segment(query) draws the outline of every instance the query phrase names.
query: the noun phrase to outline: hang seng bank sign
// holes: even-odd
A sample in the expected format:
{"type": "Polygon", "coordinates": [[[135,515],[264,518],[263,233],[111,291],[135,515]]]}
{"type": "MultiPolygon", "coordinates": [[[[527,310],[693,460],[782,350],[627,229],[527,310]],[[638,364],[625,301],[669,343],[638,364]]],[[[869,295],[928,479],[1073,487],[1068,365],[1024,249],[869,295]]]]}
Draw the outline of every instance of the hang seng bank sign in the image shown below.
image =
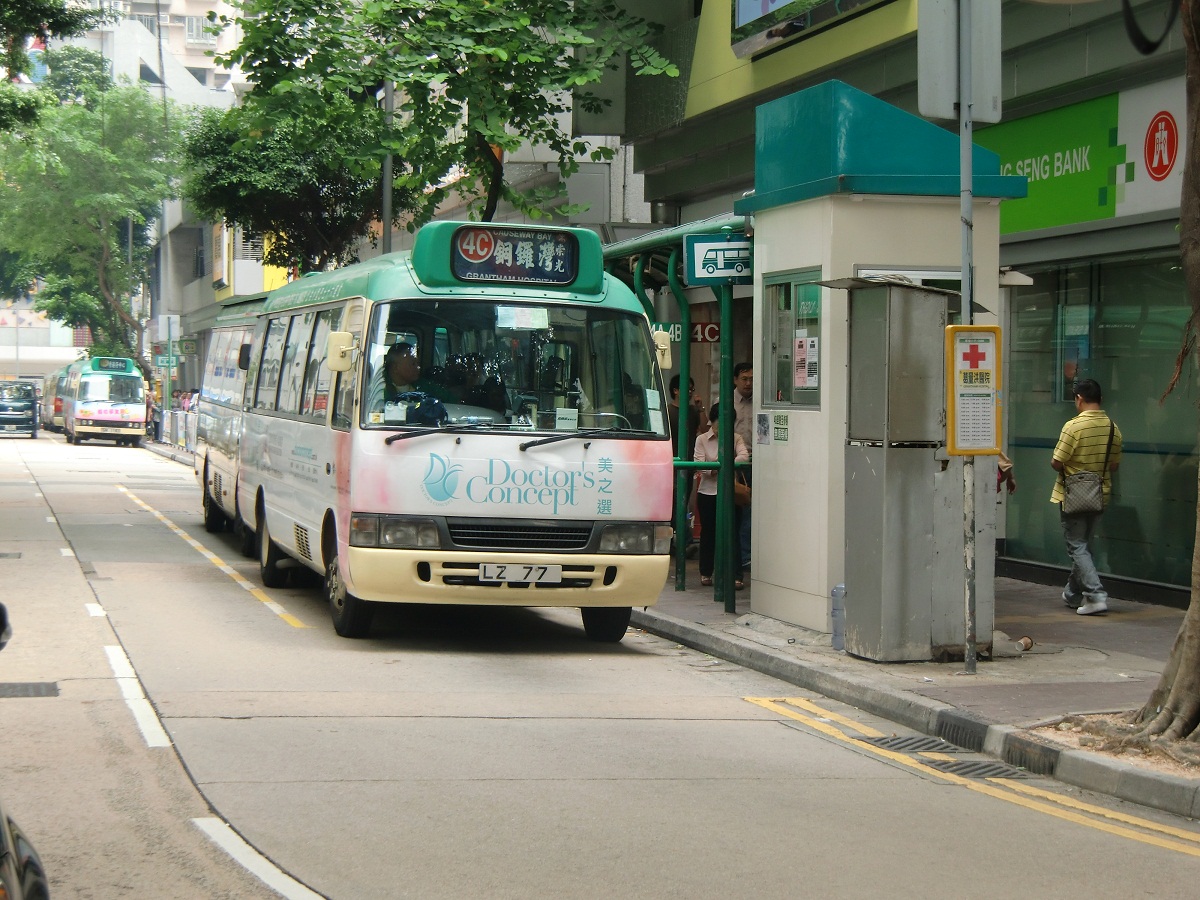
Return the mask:
{"type": "Polygon", "coordinates": [[[1000,155],[1002,175],[1022,175],[1028,179],[1028,197],[1004,202],[1001,207],[1001,234],[1007,234],[1175,209],[1179,206],[1185,150],[1186,114],[1184,81],[1182,77],[982,129],[976,133],[976,143],[1000,155]]]}

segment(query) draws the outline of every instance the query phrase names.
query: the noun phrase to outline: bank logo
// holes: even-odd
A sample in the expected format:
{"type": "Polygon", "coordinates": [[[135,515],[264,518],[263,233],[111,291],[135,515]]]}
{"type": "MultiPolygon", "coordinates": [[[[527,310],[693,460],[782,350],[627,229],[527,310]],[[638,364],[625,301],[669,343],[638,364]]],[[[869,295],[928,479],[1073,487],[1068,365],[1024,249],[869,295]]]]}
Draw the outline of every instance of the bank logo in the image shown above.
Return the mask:
{"type": "Polygon", "coordinates": [[[1152,119],[1146,133],[1144,143],[1144,160],[1147,172],[1154,181],[1162,181],[1170,174],[1176,161],[1179,148],[1179,134],[1177,124],[1170,112],[1160,111],[1152,119]]]}
{"type": "Polygon", "coordinates": [[[430,453],[429,467],[423,479],[423,487],[428,497],[435,503],[446,503],[453,499],[458,486],[459,477],[462,471],[462,466],[450,464],[449,460],[439,455],[430,453]]]}

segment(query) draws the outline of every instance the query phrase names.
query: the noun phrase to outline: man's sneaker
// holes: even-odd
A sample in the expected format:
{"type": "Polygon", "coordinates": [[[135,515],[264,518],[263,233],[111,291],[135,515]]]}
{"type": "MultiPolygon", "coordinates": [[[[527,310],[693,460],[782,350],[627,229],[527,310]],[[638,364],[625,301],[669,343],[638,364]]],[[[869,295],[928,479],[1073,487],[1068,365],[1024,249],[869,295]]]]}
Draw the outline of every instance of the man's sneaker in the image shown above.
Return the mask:
{"type": "Polygon", "coordinates": [[[1076,597],[1071,597],[1065,589],[1062,593],[1062,598],[1066,606],[1073,609],[1079,609],[1082,603],[1082,601],[1076,597]]]}
{"type": "Polygon", "coordinates": [[[1106,602],[1102,600],[1091,601],[1081,604],[1076,611],[1078,615],[1093,615],[1107,612],[1108,608],[1106,602]]]}

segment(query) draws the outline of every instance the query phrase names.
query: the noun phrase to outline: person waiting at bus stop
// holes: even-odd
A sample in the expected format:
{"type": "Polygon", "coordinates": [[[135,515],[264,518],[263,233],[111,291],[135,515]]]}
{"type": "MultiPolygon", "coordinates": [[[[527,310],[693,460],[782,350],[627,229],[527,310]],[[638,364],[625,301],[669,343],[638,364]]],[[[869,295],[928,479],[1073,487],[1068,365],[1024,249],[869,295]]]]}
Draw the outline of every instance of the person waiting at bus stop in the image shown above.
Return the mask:
{"type": "MultiPolygon", "coordinates": [[[[693,502],[695,512],[701,523],[699,566],[702,586],[712,586],[717,538],[717,470],[697,470],[696,479],[697,487],[693,502]]],[[[712,405],[709,411],[710,430],[696,438],[694,454],[694,460],[700,462],[716,462],[718,458],[719,439],[718,434],[719,403],[712,405]]],[[[742,559],[739,534],[741,526],[742,508],[735,506],[732,529],[728,537],[732,545],[731,560],[733,567],[735,589],[740,590],[744,587],[742,559]]],[[[734,436],[735,462],[747,462],[750,458],[749,449],[740,435],[735,432],[734,436]]]]}

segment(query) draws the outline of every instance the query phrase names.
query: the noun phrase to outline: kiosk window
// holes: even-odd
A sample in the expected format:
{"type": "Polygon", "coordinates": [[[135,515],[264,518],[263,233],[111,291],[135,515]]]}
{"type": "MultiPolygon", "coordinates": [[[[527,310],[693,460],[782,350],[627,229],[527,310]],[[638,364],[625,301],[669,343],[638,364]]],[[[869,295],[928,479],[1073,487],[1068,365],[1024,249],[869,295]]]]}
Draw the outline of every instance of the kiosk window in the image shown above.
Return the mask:
{"type": "Polygon", "coordinates": [[[813,282],[821,276],[818,271],[765,278],[764,357],[767,361],[764,402],[819,409],[821,401],[820,360],[822,350],[821,325],[821,287],[813,282]]]}

